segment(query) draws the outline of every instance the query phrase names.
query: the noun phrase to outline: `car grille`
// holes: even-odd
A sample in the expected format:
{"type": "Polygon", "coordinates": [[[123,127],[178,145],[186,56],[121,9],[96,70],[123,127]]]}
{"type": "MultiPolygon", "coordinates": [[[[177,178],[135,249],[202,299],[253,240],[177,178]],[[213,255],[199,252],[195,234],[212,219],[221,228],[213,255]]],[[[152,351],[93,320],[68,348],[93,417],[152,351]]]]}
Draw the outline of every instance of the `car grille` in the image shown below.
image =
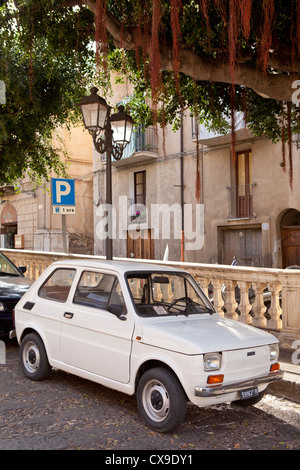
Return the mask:
{"type": "Polygon", "coordinates": [[[240,379],[246,379],[250,377],[254,377],[262,375],[266,373],[270,367],[269,350],[268,346],[259,346],[256,347],[226,352],[226,364],[225,373],[228,379],[231,374],[235,374],[238,372],[240,379]]]}

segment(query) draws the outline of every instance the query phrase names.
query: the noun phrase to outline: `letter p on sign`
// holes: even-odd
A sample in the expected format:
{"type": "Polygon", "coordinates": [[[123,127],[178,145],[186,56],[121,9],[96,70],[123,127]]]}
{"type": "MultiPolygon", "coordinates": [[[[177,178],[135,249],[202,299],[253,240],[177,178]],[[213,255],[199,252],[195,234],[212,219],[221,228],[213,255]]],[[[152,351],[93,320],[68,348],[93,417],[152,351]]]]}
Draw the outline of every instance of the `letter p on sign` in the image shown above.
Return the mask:
{"type": "Polygon", "coordinates": [[[69,183],[66,181],[56,181],[56,189],[57,203],[61,203],[61,197],[63,196],[67,196],[69,195],[71,191],[71,187],[69,183]]]}

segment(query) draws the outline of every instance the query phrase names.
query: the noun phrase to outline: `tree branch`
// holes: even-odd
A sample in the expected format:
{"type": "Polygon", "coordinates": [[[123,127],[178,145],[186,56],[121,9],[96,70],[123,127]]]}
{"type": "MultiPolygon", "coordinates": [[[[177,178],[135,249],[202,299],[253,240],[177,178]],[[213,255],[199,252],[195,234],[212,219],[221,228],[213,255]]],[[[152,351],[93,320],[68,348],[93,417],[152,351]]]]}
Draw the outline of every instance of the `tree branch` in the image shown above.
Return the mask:
{"type": "MultiPolygon", "coordinates": [[[[290,64],[290,73],[280,73],[276,74],[264,73],[261,69],[245,63],[238,63],[235,68],[234,73],[235,84],[244,86],[251,89],[264,98],[269,98],[281,101],[291,101],[293,90],[291,86],[294,80],[300,80],[300,74],[294,72],[300,68],[294,64],[290,64]]],[[[202,58],[190,50],[185,49],[181,51],[181,61],[180,72],[188,75],[199,81],[211,81],[232,84],[232,77],[229,62],[225,62],[219,59],[202,58]]],[[[117,47],[122,47],[127,50],[133,50],[136,46],[133,35],[125,27],[121,38],[121,25],[117,19],[107,12],[106,23],[107,30],[113,38],[114,42],[117,47]]],[[[161,68],[169,71],[173,71],[172,46],[168,47],[161,46],[161,68]]],[[[287,70],[287,62],[284,58],[282,62],[278,56],[275,63],[275,58],[273,54],[270,57],[270,64],[274,63],[276,67],[283,70],[287,70]]],[[[84,3],[96,14],[96,0],[79,0],[78,3],[84,3]]],[[[150,54],[151,42],[150,37],[143,39],[146,46],[147,53],[150,54]]]]}
{"type": "MultiPolygon", "coordinates": [[[[258,68],[248,64],[237,64],[234,71],[234,83],[237,85],[242,85],[253,90],[259,95],[265,98],[269,98],[281,101],[291,101],[293,91],[291,86],[294,80],[300,79],[300,74],[289,75],[285,74],[272,74],[264,73],[258,68]]],[[[219,60],[204,59],[189,50],[183,50],[181,56],[181,64],[180,71],[185,74],[192,76],[197,81],[212,81],[232,84],[232,76],[229,64],[219,60]]],[[[172,61],[170,57],[170,52],[162,53],[161,66],[168,70],[172,70],[172,61]]]]}

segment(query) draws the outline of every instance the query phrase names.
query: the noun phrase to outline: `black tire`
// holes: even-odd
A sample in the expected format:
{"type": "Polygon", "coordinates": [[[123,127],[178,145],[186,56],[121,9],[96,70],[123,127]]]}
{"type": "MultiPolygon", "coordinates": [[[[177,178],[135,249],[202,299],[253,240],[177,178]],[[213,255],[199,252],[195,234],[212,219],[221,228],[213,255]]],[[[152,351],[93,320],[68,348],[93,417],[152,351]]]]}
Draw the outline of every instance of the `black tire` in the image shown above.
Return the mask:
{"type": "Polygon", "coordinates": [[[170,432],[177,428],[184,421],[187,407],[187,400],[183,389],[176,376],[169,370],[162,367],[150,369],[143,374],[138,384],[137,391],[137,400],[139,412],[147,424],[153,429],[162,433],[170,432]]]}
{"type": "Polygon", "coordinates": [[[232,404],[237,405],[244,407],[252,406],[260,402],[263,397],[265,393],[265,391],[262,391],[257,395],[251,398],[243,400],[237,400],[233,402],[232,403],[232,404]]]}
{"type": "Polygon", "coordinates": [[[25,376],[30,379],[36,381],[42,380],[46,379],[49,375],[51,371],[51,367],[49,363],[46,351],[42,340],[38,334],[34,333],[28,333],[23,339],[21,343],[20,348],[19,356],[22,370],[25,376]]]}

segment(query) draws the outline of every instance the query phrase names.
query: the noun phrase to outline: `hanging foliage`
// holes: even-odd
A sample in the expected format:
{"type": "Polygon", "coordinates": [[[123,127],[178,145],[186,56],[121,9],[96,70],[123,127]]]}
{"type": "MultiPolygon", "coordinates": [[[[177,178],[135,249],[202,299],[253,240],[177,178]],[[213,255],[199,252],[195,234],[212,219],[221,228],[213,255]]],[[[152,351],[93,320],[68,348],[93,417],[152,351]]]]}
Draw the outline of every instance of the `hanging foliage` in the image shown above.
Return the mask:
{"type": "Polygon", "coordinates": [[[151,63],[151,81],[152,95],[154,103],[158,102],[157,101],[159,85],[160,85],[160,56],[159,33],[160,23],[161,19],[160,4],[160,0],[153,0],[152,19],[151,42],[151,55],[150,59],[151,63]]]}
{"type": "Polygon", "coordinates": [[[285,116],[285,112],[284,105],[282,102],[281,111],[281,129],[282,135],[281,133],[282,151],[282,160],[281,165],[285,172],[286,170],[286,156],[285,149],[286,137],[285,116]]]}
{"type": "Polygon", "coordinates": [[[289,101],[287,104],[287,127],[288,139],[289,159],[289,181],[291,189],[292,189],[293,183],[293,164],[292,145],[292,141],[291,122],[291,104],[289,101]]]}
{"type": "MultiPolygon", "coordinates": [[[[259,3],[252,0],[196,0],[192,1],[178,0],[152,0],[152,2],[134,1],[135,21],[129,21],[128,3],[123,0],[118,0],[119,10],[122,14],[122,28],[130,27],[135,39],[135,49],[138,66],[144,70],[146,82],[148,72],[155,120],[159,114],[157,108],[160,102],[164,103],[160,116],[165,116],[165,102],[162,98],[161,54],[165,44],[170,46],[175,84],[175,93],[182,106],[183,95],[180,83],[182,62],[182,44],[188,45],[198,54],[214,57],[219,54],[226,57],[229,65],[231,85],[228,90],[228,109],[230,113],[231,147],[232,161],[235,162],[235,152],[236,138],[235,119],[236,111],[242,109],[250,118],[252,102],[236,97],[237,84],[236,79],[242,54],[251,54],[251,48],[256,47],[257,65],[266,76],[269,72],[270,56],[274,44],[273,29],[277,19],[275,11],[275,0],[263,0],[259,3]],[[143,64],[141,64],[139,51],[142,46],[143,52],[143,64]],[[193,22],[198,23],[198,30],[193,30],[193,22]],[[146,19],[146,6],[151,15],[146,19]],[[169,26],[166,25],[169,16],[169,26]]],[[[285,169],[285,142],[288,142],[290,181],[291,186],[293,173],[291,144],[292,126],[291,107],[288,103],[286,120],[278,113],[278,133],[282,141],[282,162],[285,169]]],[[[293,46],[293,51],[300,51],[300,29],[299,22],[291,22],[289,29],[283,30],[279,20],[276,35],[276,42],[280,36],[289,35],[289,40],[293,46]]],[[[97,0],[97,20],[102,26],[97,25],[98,40],[105,41],[105,13],[108,0],[97,0]]],[[[293,7],[298,19],[300,19],[300,0],[297,0],[289,13],[283,1],[279,0],[280,5],[285,11],[281,15],[293,15],[293,7]]],[[[199,169],[197,163],[196,180],[196,188],[198,187],[199,169]]],[[[194,102],[196,107],[203,104],[194,102]]],[[[243,90],[240,95],[246,96],[243,90]]],[[[291,60],[293,54],[291,48],[291,60]]],[[[196,69],[196,63],[192,66],[196,69]]],[[[192,78],[196,79],[196,73],[192,78]]]]}
{"type": "Polygon", "coordinates": [[[179,15],[180,15],[182,8],[182,4],[181,0],[170,0],[171,12],[171,24],[173,43],[173,63],[174,71],[176,86],[176,90],[179,96],[180,94],[179,78],[180,58],[180,46],[179,41],[181,32],[179,15]]]}
{"type": "MultiPolygon", "coordinates": [[[[157,122],[163,126],[170,123],[176,128],[181,109],[193,109],[201,121],[212,130],[232,132],[232,153],[234,158],[235,144],[235,111],[246,111],[249,127],[255,135],[267,135],[274,143],[281,139],[291,150],[291,137],[298,125],[297,104],[291,102],[291,88],[293,81],[300,80],[300,0],[181,0],[88,0],[85,5],[82,0],[29,0],[18,2],[4,0],[1,4],[0,26],[7,45],[16,28],[7,26],[14,14],[20,38],[20,49],[26,62],[28,93],[34,103],[39,94],[37,89],[39,75],[35,69],[38,41],[47,43],[45,51],[50,45],[53,56],[43,60],[48,65],[48,73],[63,64],[67,57],[76,59],[77,74],[83,55],[89,56],[91,49],[91,37],[96,41],[96,60],[102,74],[97,77],[104,87],[111,70],[118,70],[122,75],[126,71],[135,88],[134,97],[140,105],[135,107],[135,118],[143,125],[157,122]],[[145,97],[152,99],[152,108],[146,110],[145,97]],[[281,111],[281,102],[285,103],[284,120],[281,111]],[[231,123],[226,129],[225,120],[231,119],[231,123]]],[[[80,73],[94,82],[96,76],[85,69],[80,73]]],[[[289,149],[289,172],[293,174],[292,155],[289,149]]]]}
{"type": "Polygon", "coordinates": [[[252,3],[252,0],[240,0],[239,2],[240,10],[241,24],[243,32],[244,37],[247,41],[249,39],[251,26],[252,3]]]}
{"type": "Polygon", "coordinates": [[[106,20],[106,0],[96,0],[96,9],[95,22],[96,26],[95,31],[96,56],[96,63],[99,69],[101,66],[106,72],[107,66],[106,58],[107,54],[107,43],[106,20]]]}
{"type": "Polygon", "coordinates": [[[262,15],[261,36],[260,57],[260,61],[262,69],[265,72],[267,69],[269,56],[272,43],[272,25],[274,14],[274,4],[273,0],[262,0],[262,15]]]}

